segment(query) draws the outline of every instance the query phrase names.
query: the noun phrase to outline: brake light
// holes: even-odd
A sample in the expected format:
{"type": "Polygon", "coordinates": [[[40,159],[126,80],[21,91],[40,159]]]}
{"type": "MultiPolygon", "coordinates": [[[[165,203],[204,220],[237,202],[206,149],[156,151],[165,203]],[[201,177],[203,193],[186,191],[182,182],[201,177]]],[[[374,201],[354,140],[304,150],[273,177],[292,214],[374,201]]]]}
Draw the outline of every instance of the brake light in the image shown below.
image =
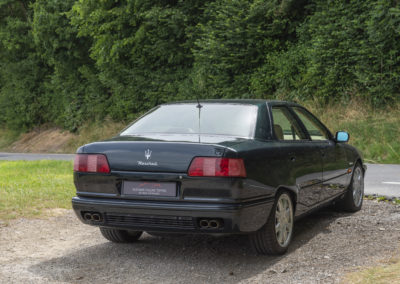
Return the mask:
{"type": "Polygon", "coordinates": [[[246,172],[243,160],[242,159],[226,158],[200,157],[197,157],[193,159],[193,160],[189,168],[188,173],[189,176],[196,176],[213,177],[211,176],[220,177],[246,177],[246,172]]]}
{"type": "Polygon", "coordinates": [[[89,172],[106,173],[110,173],[110,170],[107,158],[105,155],[101,154],[78,154],[75,156],[74,165],[74,171],[77,172],[89,172]]]}

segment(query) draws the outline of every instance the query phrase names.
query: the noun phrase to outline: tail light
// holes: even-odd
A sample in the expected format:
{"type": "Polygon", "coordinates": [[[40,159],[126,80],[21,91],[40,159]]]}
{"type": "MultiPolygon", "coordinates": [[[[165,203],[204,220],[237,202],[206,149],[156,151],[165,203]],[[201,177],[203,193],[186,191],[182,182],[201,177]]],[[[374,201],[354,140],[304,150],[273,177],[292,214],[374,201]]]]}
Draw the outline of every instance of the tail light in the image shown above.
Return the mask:
{"type": "Polygon", "coordinates": [[[202,157],[197,157],[193,159],[193,160],[189,168],[188,173],[189,176],[220,177],[246,177],[246,172],[243,160],[242,159],[224,158],[202,157]]]}
{"type": "Polygon", "coordinates": [[[107,158],[105,155],[101,154],[78,154],[75,156],[74,165],[74,171],[77,172],[87,172],[106,173],[110,173],[110,169],[107,158]]]}

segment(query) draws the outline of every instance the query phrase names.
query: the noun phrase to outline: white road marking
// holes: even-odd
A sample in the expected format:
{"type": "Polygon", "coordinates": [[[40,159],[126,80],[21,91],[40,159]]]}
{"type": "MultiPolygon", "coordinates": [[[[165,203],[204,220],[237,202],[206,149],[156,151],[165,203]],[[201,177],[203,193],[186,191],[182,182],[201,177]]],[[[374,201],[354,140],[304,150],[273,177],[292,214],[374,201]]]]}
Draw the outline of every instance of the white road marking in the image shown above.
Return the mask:
{"type": "Polygon", "coordinates": [[[385,184],[389,184],[400,185],[400,182],[381,182],[385,184]]]}

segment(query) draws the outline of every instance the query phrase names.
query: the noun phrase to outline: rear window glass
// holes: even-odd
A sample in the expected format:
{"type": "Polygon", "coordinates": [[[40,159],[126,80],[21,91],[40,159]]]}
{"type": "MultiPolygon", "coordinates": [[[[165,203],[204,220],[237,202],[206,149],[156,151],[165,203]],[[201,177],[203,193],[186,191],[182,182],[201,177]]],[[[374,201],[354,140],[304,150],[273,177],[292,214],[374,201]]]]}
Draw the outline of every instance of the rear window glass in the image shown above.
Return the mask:
{"type": "Polygon", "coordinates": [[[211,104],[203,103],[199,114],[199,109],[196,104],[187,104],[165,105],[160,106],[135,122],[119,135],[137,135],[149,133],[194,134],[202,134],[221,135],[243,137],[253,137],[257,116],[258,107],[253,105],[231,104],[219,104],[215,103],[211,104]]]}

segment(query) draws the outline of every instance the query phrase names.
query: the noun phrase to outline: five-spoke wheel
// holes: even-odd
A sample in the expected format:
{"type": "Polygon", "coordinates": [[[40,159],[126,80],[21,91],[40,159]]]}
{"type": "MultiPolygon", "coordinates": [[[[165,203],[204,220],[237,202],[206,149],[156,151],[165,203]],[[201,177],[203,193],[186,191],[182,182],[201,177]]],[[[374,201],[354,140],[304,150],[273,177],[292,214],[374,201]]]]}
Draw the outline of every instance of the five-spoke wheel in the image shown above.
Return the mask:
{"type": "Polygon", "coordinates": [[[250,235],[250,242],[257,253],[276,255],[285,253],[291,241],[293,233],[294,217],[293,201],[290,195],[287,191],[280,191],[277,195],[273,208],[266,224],[259,230],[253,234],[250,235]]]}

